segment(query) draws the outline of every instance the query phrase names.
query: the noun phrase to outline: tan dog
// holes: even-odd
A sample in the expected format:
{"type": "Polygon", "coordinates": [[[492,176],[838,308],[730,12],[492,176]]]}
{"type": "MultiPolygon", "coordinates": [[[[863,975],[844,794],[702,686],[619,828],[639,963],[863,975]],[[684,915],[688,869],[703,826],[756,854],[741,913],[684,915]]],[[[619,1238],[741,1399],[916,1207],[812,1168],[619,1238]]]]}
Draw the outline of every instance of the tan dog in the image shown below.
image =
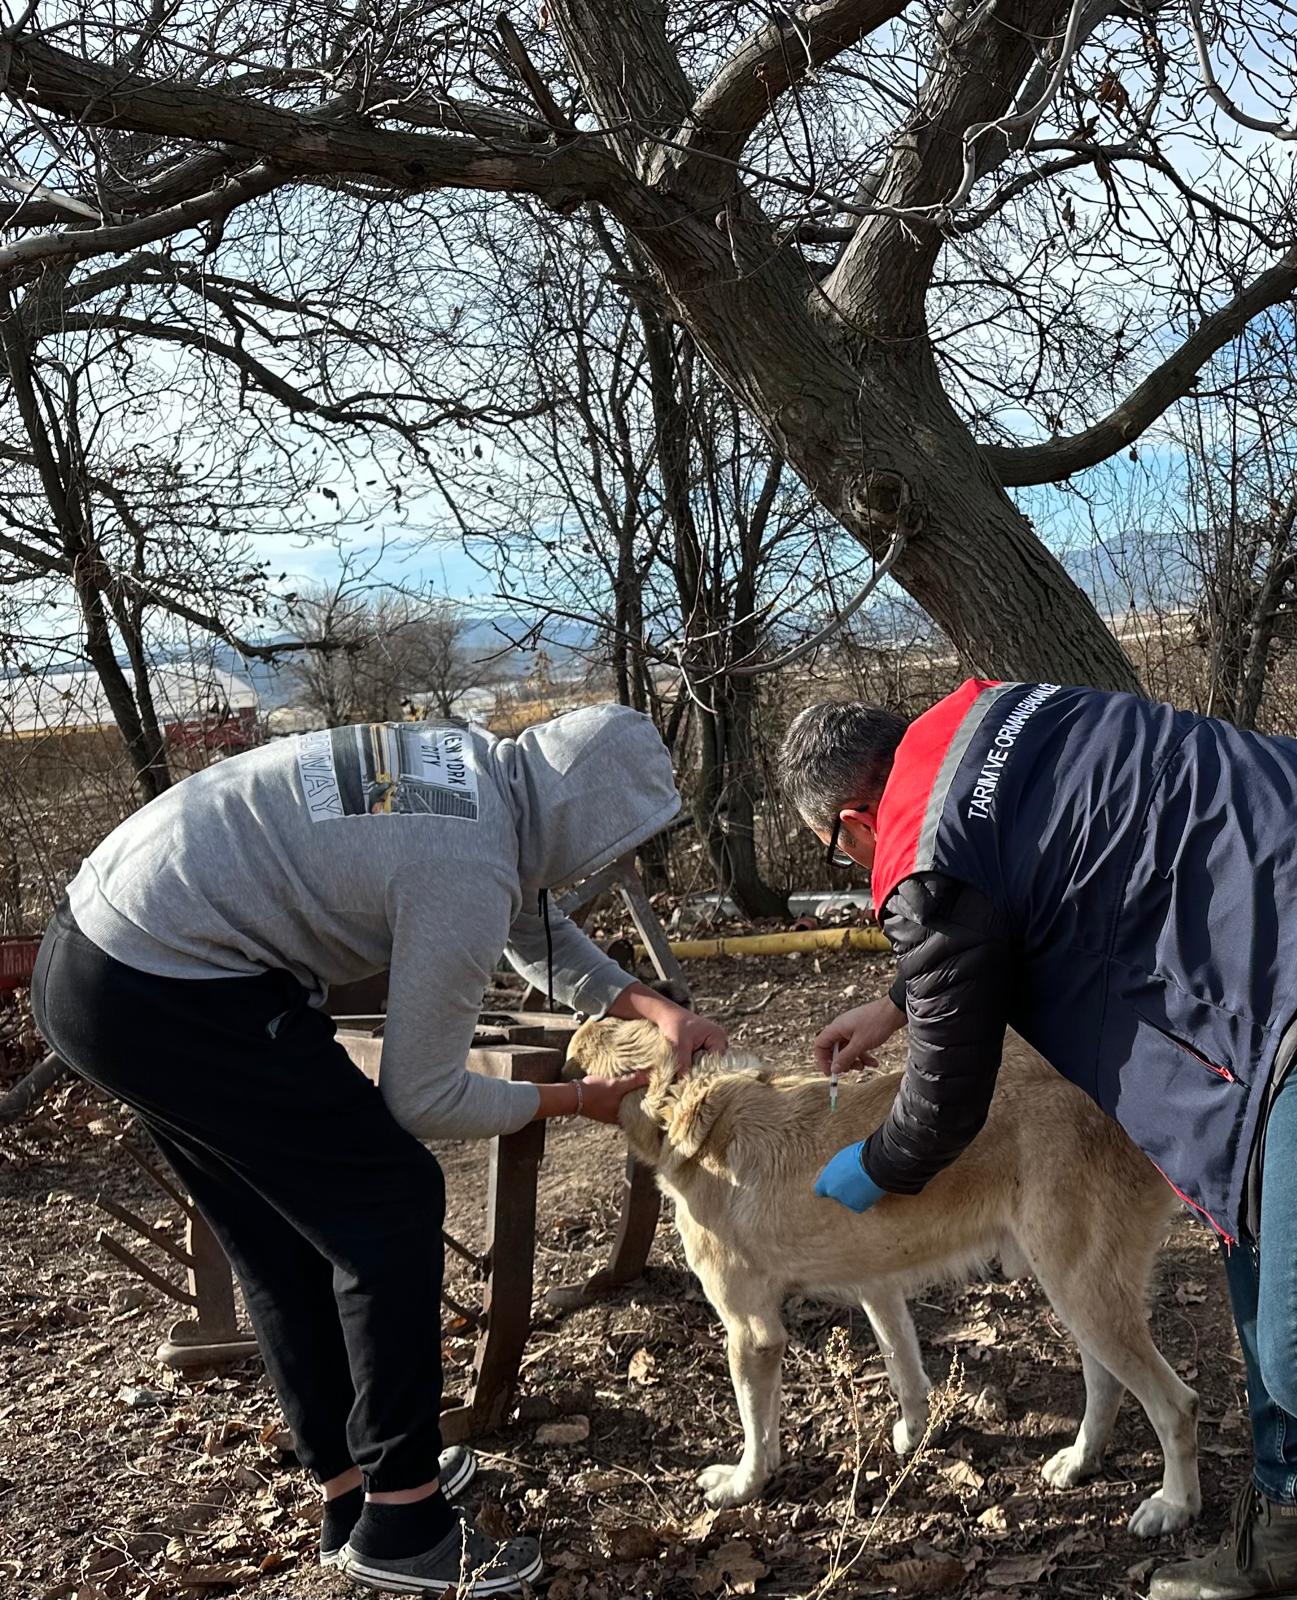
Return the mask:
{"type": "Polygon", "coordinates": [[[1134,1511],[1130,1531],[1149,1538],[1183,1527],[1201,1508],[1196,1449],[1197,1396],[1174,1373],[1151,1341],[1144,1302],[1150,1271],[1176,1201],[1168,1186],[1118,1127],[1016,1037],[1009,1038],[988,1123],[965,1153],[915,1197],[888,1196],[862,1216],[812,1193],[815,1176],[836,1150],[873,1132],[885,1119],[901,1078],[897,1072],[843,1083],[835,1115],[824,1078],[766,1072],[752,1056],[702,1057],[686,1081],[676,1081],[674,1052],[650,1023],[589,1020],[572,1035],[567,1075],[616,1075],[649,1068],[651,1083],[622,1102],[621,1124],[636,1155],[653,1167],[671,1200],[687,1258],[727,1330],[730,1368],[744,1430],[744,1450],[738,1464],[709,1466],[697,1480],[713,1506],[737,1505],[756,1497],[780,1462],[780,1371],[785,1342],[781,1305],[791,1291],[863,1307],[873,1329],[900,1412],[892,1440],[901,1455],[913,1450],[926,1428],[928,1382],[905,1298],[922,1285],[968,1273],[996,1258],[1015,1277],[1029,1267],[1079,1346],[1086,1389],[1086,1406],[1076,1441],[1044,1464],[1048,1483],[1065,1488],[1098,1471],[1125,1388],[1135,1394],[1157,1433],[1164,1456],[1163,1486],[1134,1511]]]}

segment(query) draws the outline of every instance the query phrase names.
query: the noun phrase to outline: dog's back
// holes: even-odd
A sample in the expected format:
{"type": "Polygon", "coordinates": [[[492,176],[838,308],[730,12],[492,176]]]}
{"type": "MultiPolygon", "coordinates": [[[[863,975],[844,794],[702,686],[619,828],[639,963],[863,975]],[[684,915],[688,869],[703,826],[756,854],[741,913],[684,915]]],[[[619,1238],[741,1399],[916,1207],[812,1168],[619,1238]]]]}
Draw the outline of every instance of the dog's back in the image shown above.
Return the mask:
{"type": "Polygon", "coordinates": [[[841,1085],[838,1112],[831,1113],[824,1079],[730,1070],[718,1061],[678,1091],[656,1162],[663,1188],[675,1199],[686,1244],[706,1249],[698,1230],[768,1274],[786,1273],[787,1287],[852,1293],[863,1280],[894,1275],[907,1289],[991,1260],[1036,1265],[1041,1252],[1078,1256],[1102,1239],[1101,1256],[1109,1258],[1118,1239],[1123,1270],[1143,1282],[1174,1202],[1173,1193],[1119,1127],[1019,1040],[1010,1036],[987,1123],[967,1150],[918,1195],[884,1201],[862,1217],[819,1199],[812,1193],[815,1174],[838,1148],[867,1136],[886,1120],[901,1074],[881,1074],[841,1085]]]}

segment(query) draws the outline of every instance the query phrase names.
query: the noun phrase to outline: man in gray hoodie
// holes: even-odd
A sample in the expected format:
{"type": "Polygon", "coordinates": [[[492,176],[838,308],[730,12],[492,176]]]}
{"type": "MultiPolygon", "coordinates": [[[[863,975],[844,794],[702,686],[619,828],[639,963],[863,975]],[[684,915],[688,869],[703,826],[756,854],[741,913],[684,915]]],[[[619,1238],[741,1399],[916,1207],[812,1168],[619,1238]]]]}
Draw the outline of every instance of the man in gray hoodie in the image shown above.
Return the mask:
{"type": "Polygon", "coordinates": [[[595,706],[504,739],[455,723],[374,724],[299,736],[232,758],[184,781],[121,824],[85,861],[45,938],[32,987],[36,1016],[47,1041],[81,1074],[131,1105],[192,1193],[229,1255],[302,1460],[324,1486],[321,1556],[364,1584],[426,1595],[511,1593],[540,1572],[539,1546],[526,1539],[497,1544],[471,1526],[442,1491],[472,1472],[466,1453],[439,1449],[442,1173],[421,1140],[507,1135],[533,1119],[573,1113],[610,1123],[638,1078],[540,1086],[482,1078],[464,1067],[483,994],[502,952],[522,975],[577,1011],[651,1019],[675,1045],[683,1067],[700,1048],[724,1049],[723,1032],[633,980],[545,900],[548,888],[585,877],[658,833],[680,809],[668,754],[647,717],[618,706],[595,706]],[[321,1006],[328,987],[389,970],[388,1011],[378,1092],[351,1064],[321,1006]]]}

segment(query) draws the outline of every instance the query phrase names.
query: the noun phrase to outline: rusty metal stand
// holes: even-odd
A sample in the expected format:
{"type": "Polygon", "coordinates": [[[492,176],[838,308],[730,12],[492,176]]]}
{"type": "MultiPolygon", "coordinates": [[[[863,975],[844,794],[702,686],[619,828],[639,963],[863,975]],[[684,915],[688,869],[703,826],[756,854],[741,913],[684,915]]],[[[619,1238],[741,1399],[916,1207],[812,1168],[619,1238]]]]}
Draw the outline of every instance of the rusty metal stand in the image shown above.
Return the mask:
{"type": "MultiPolygon", "coordinates": [[[[479,1329],[468,1390],[461,1403],[442,1412],[441,1431],[446,1443],[457,1443],[498,1427],[504,1421],[514,1391],[531,1323],[539,1175],[545,1147],[545,1123],[536,1121],[513,1134],[490,1140],[486,1253],[479,1259],[448,1234],[445,1243],[478,1267],[485,1277],[482,1310],[467,1316],[479,1329]]],[[[471,1070],[516,1081],[550,1083],[560,1081],[569,1038],[578,1023],[574,1017],[486,1012],[467,1063],[471,1070]]],[[[338,1038],[361,1070],[377,1081],[384,1018],[338,1018],[338,1038]]],[[[451,1309],[463,1316],[465,1309],[451,1302],[451,1309]]]]}
{"type": "Polygon", "coordinates": [[[172,1325],[157,1354],[162,1363],[178,1368],[225,1365],[256,1355],[256,1341],[238,1328],[232,1273],[219,1243],[188,1197],[158,1168],[130,1145],[126,1150],[148,1176],[174,1202],[185,1219],[185,1247],[178,1247],[161,1227],[153,1227],[125,1207],[103,1195],[96,1197],[97,1208],[141,1237],[186,1270],[185,1288],[157,1271],[103,1229],[95,1236],[98,1246],[173,1301],[191,1308],[194,1315],[172,1325]]]}

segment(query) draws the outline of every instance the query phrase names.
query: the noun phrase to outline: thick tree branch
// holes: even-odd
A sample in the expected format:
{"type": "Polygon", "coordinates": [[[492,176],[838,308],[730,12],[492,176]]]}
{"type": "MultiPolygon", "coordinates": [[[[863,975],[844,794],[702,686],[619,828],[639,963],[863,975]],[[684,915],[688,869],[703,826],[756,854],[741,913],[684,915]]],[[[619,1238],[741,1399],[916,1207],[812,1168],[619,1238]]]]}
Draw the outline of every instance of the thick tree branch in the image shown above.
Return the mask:
{"type": "Polygon", "coordinates": [[[35,180],[16,174],[0,173],[0,187],[53,208],[65,220],[74,217],[99,224],[102,220],[98,211],[72,196],[63,195],[46,187],[35,180]]]}
{"type": "Polygon", "coordinates": [[[62,208],[49,203],[27,200],[18,203],[14,209],[7,211],[0,209],[0,230],[18,230],[36,227],[45,228],[53,227],[67,220],[66,212],[62,208]]]}
{"type": "Polygon", "coordinates": [[[936,213],[948,205],[965,177],[969,129],[987,127],[1010,110],[1036,59],[1034,42],[1053,36],[1062,20],[1075,18],[1086,2],[1033,4],[1028,0],[1009,0],[1005,5],[978,7],[971,22],[961,21],[943,46],[914,113],[899,134],[870,206],[879,213],[865,220],[821,289],[825,298],[846,322],[865,327],[884,323],[890,336],[922,331],[924,296],[943,240],[936,213]]]}
{"type": "Polygon", "coordinates": [[[736,162],[752,134],[780,96],[812,71],[904,11],[906,0],[825,0],[792,11],[776,8],[769,21],[749,35],[699,95],[689,116],[690,129],[682,138],[690,154],[677,165],[697,168],[698,162],[736,162]]]}
{"type": "Polygon", "coordinates": [[[551,0],[555,21],[571,66],[602,123],[613,130],[609,138],[627,164],[644,177],[657,158],[653,135],[673,138],[686,119],[696,95],[665,32],[666,6],[635,0],[551,0]]]}
{"type": "Polygon", "coordinates": [[[1252,318],[1268,307],[1297,297],[1297,251],[1295,247],[1218,311],[1207,317],[1176,351],[1149,374],[1116,409],[1100,421],[1072,436],[1023,447],[984,446],[982,455],[1005,488],[1056,482],[1107,459],[1141,435],[1169,406],[1189,393],[1198,370],[1218,351],[1238,335],[1252,318]]]}
{"type": "MultiPolygon", "coordinates": [[[[27,101],[88,125],[124,128],[168,138],[223,143],[257,155],[262,173],[273,173],[280,184],[294,177],[330,178],[364,174],[401,191],[416,192],[448,187],[531,193],[563,208],[605,194],[613,182],[626,176],[601,139],[583,135],[556,147],[485,145],[477,138],[395,131],[343,116],[334,105],[316,113],[299,114],[223,89],[146,78],[80,59],[36,39],[20,38],[8,45],[0,83],[12,99],[27,101]]],[[[129,248],[146,240],[137,235],[107,248],[129,248]]]]}
{"type": "Polygon", "coordinates": [[[225,219],[241,204],[275,189],[286,177],[261,164],[214,189],[173,206],[116,226],[70,228],[54,233],[36,234],[0,248],[0,274],[18,272],[34,266],[46,267],[58,261],[71,262],[108,254],[120,254],[209,222],[225,219]]]}

